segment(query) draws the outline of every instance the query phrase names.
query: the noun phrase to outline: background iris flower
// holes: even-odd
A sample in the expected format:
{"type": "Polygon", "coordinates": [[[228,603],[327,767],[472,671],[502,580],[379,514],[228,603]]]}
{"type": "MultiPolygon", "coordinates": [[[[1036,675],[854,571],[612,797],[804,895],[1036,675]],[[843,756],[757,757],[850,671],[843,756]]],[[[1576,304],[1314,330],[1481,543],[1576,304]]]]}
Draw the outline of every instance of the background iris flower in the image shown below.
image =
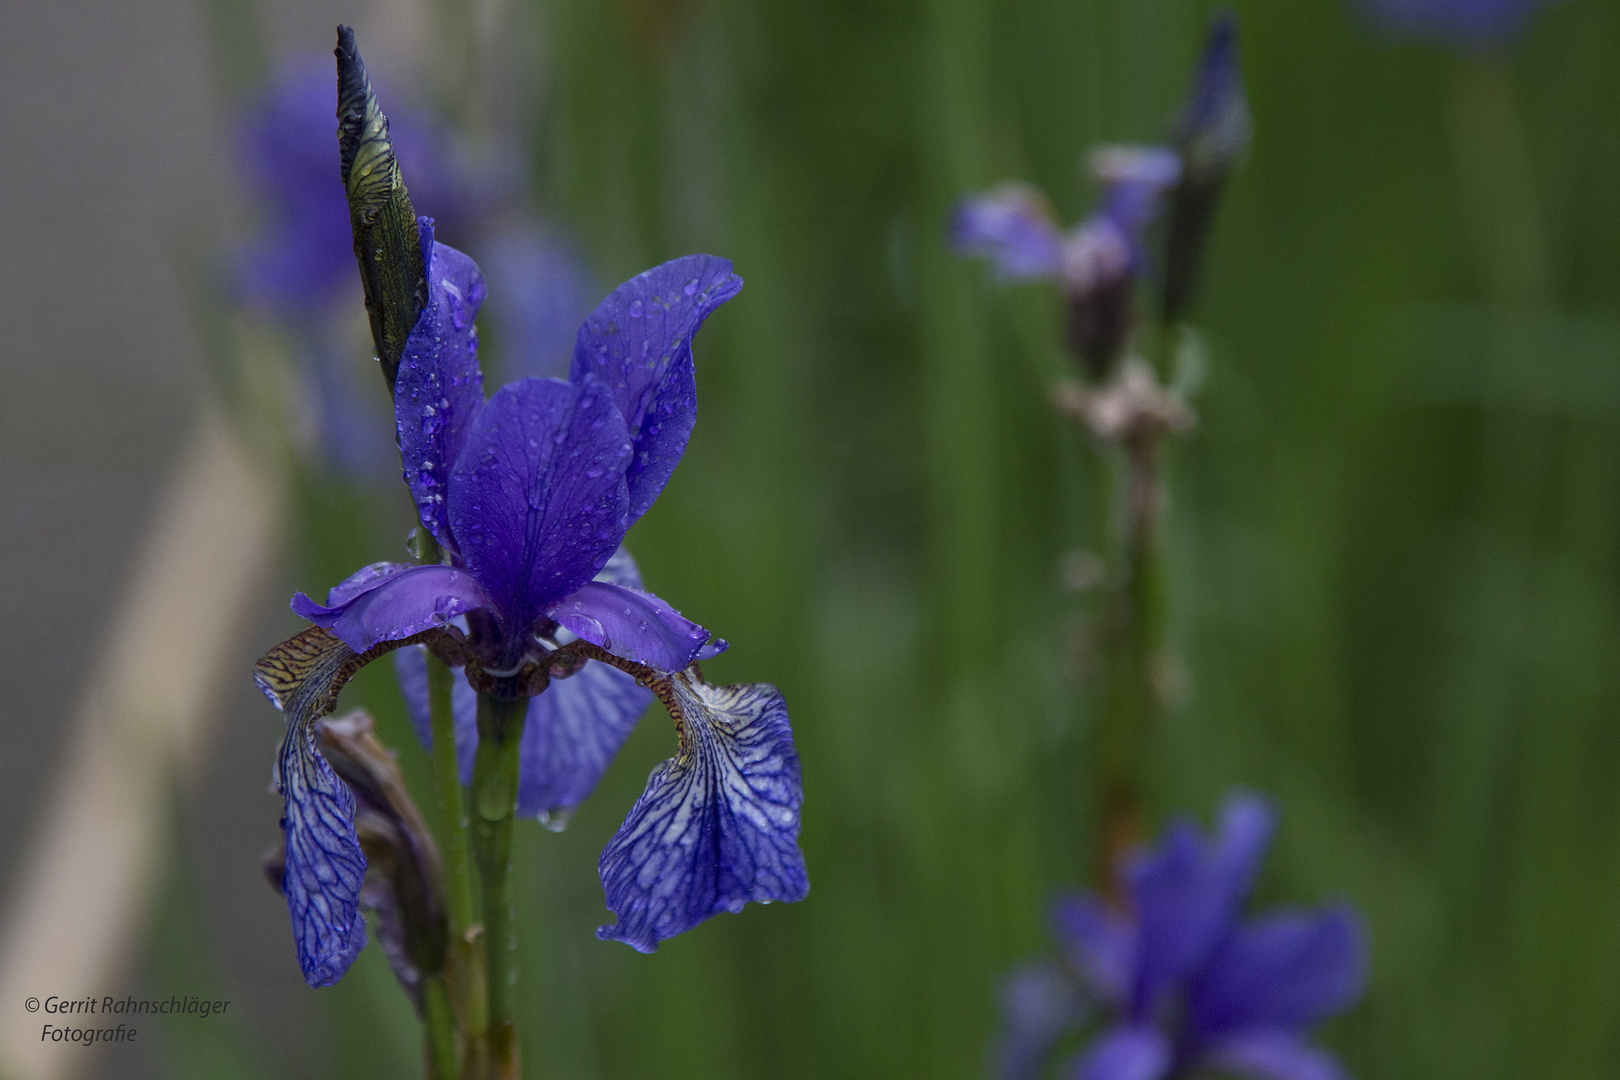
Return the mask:
{"type": "Polygon", "coordinates": [[[1362,7],[1381,25],[1397,35],[1430,40],[1471,50],[1489,49],[1504,46],[1521,33],[1533,15],[1553,0],[1360,0],[1362,7]]]}
{"type": "Polygon", "coordinates": [[[1003,1033],[997,1056],[998,1073],[1007,1080],[1037,1075],[1060,1039],[1091,1019],[1100,1019],[1096,1036],[1071,1067],[1073,1080],[1162,1080],[1210,1069],[1249,1080],[1333,1080],[1344,1075],[1336,1060],[1308,1043],[1309,1029],[1358,1000],[1366,979],[1365,932],[1358,915],[1345,904],[1312,911],[1284,910],[1245,920],[1241,914],[1276,826],[1275,812],[1266,801],[1241,792],[1225,800],[1216,837],[1205,839],[1191,820],[1176,821],[1153,850],[1138,851],[1118,869],[1124,910],[1090,894],[1062,898],[1053,909],[1053,928],[1064,952],[1061,964],[1034,964],[1013,974],[1003,993],[1003,1033]]]}

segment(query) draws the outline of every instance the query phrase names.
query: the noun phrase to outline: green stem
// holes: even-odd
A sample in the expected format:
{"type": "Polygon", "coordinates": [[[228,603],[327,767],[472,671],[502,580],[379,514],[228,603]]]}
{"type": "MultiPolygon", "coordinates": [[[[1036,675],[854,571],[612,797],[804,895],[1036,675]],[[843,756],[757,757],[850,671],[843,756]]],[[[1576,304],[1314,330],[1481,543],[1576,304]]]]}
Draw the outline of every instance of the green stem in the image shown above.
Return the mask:
{"type": "Polygon", "coordinates": [[[449,922],[453,938],[463,938],[475,919],[472,878],[465,831],[466,821],[458,772],[451,694],[453,677],[449,667],[430,654],[426,657],[429,697],[433,771],[441,828],[440,840],[444,858],[449,922]]]}
{"type": "Polygon", "coordinates": [[[517,1080],[521,1073],[515,1026],[513,997],[516,977],[508,881],[519,772],[519,747],[527,711],[526,700],[509,701],[480,693],[478,701],[479,744],[475,759],[472,792],[474,853],[481,880],[483,903],[490,1075],[497,1080],[517,1080]]]}
{"type": "Polygon", "coordinates": [[[458,1040],[454,1013],[451,1008],[448,990],[443,975],[424,978],[422,985],[423,1016],[427,1039],[428,1075],[434,1080],[457,1080],[458,1040]]]}
{"type": "Polygon", "coordinates": [[[1139,762],[1144,738],[1158,726],[1163,703],[1156,675],[1161,658],[1165,616],[1164,570],[1159,550],[1158,527],[1162,504],[1159,453],[1160,434],[1150,430],[1125,439],[1119,497],[1113,503],[1119,517],[1117,571],[1104,599],[1103,621],[1105,690],[1097,738],[1098,793],[1101,801],[1097,876],[1106,895],[1119,904],[1115,871],[1120,856],[1141,839],[1143,816],[1139,762]]]}
{"type": "MultiPolygon", "coordinates": [[[[453,679],[450,668],[430,653],[425,656],[429,703],[433,777],[439,824],[438,838],[443,858],[447,913],[450,935],[445,989],[459,1032],[464,1076],[481,1077],[484,1071],[482,1049],[488,1023],[484,978],[483,938],[477,929],[471,866],[466,837],[467,820],[459,774],[451,696],[453,679]]],[[[421,564],[437,564],[443,555],[435,539],[422,528],[415,536],[417,558],[421,564]]],[[[457,1076],[453,1056],[447,1077],[457,1076]]]]}

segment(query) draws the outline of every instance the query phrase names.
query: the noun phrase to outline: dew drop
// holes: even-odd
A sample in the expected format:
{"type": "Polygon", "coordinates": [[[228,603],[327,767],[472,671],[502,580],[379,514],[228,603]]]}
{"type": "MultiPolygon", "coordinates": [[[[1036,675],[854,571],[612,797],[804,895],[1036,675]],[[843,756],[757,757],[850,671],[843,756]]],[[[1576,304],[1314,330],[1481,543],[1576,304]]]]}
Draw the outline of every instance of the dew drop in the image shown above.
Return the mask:
{"type": "Polygon", "coordinates": [[[561,833],[566,830],[574,814],[575,807],[558,807],[540,812],[538,819],[543,828],[553,833],[561,833]]]}

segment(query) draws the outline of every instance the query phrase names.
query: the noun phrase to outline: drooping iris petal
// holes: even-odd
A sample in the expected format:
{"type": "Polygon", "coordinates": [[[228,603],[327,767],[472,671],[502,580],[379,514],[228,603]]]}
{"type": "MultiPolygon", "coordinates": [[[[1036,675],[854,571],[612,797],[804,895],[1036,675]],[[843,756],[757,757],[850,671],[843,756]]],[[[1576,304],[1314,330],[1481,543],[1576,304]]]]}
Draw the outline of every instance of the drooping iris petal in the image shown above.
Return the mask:
{"type": "Polygon", "coordinates": [[[299,962],[308,985],[319,988],[339,980],[367,940],[358,902],[367,864],[354,828],[355,800],[314,745],[315,722],[331,711],[340,688],[364,661],[324,629],[310,628],[277,646],[254,666],[255,684],[286,717],[287,727],[274,770],[275,789],[283,796],[284,863],[280,887],[288,905],[299,962]]]}
{"type": "Polygon", "coordinates": [[[451,526],[464,560],[496,604],[513,640],[519,642],[530,625],[550,603],[579,589],[605,565],[623,538],[628,494],[624,473],[632,449],[623,419],[606,387],[590,375],[576,384],[533,378],[503,386],[474,418],[451,478],[449,505],[451,526]]]}
{"type": "Polygon", "coordinates": [[[1160,1080],[1169,1073],[1172,1060],[1172,1048],[1166,1036],[1154,1027],[1142,1025],[1112,1027],[1098,1037],[1077,1061],[1071,1075],[1073,1080],[1160,1080]]]}
{"type": "MultiPolygon", "coordinates": [[[[425,651],[420,648],[405,648],[394,653],[396,675],[412,726],[424,748],[432,752],[431,720],[425,651]]],[[[459,775],[463,785],[470,785],[474,758],[478,739],[476,715],[477,696],[466,680],[464,670],[451,669],[451,704],[459,775]]]]}
{"type": "Polygon", "coordinates": [[[1141,950],[1134,1006],[1137,1016],[1147,1015],[1161,991],[1188,975],[1207,960],[1231,925],[1251,887],[1275,826],[1275,813],[1264,800],[1246,793],[1230,797],[1222,807],[1220,834],[1213,844],[1206,844],[1190,820],[1172,824],[1159,851],[1139,857],[1126,873],[1140,924],[1141,950]]]}
{"type": "Polygon", "coordinates": [[[492,328],[502,370],[509,379],[527,377],[568,377],[578,329],[600,293],[583,258],[572,243],[548,231],[533,226],[504,233],[480,251],[485,277],[494,300],[486,311],[486,325],[492,328]]]}
{"type": "Polygon", "coordinates": [[[1188,998],[1190,1026],[1206,1042],[1218,1033],[1263,1027],[1296,1028],[1312,1026],[1349,1005],[1361,994],[1365,978],[1365,930],[1351,909],[1342,906],[1321,912],[1276,914],[1250,923],[1229,938],[1215,954],[1208,967],[1192,983],[1188,998]]]}
{"type": "Polygon", "coordinates": [[[1055,933],[1069,961],[1091,990],[1110,1003],[1117,1005],[1125,1003],[1131,995],[1138,956],[1138,933],[1133,921],[1110,910],[1098,898],[1091,896],[1067,896],[1053,905],[1052,920],[1055,933]]]}
{"type": "Polygon", "coordinates": [[[666,671],[684,670],[697,656],[709,638],[707,630],[685,618],[657,596],[641,590],[593,581],[549,607],[546,614],[577,636],[622,657],[666,671]]]}
{"type": "Polygon", "coordinates": [[[627,473],[630,494],[629,519],[632,523],[650,507],[680,461],[695,422],[695,383],[692,341],[703,321],[714,309],[737,294],[743,285],[727,259],[704,255],[692,255],[672,260],[630,279],[613,291],[580,326],[569,378],[576,383],[592,372],[613,390],[614,401],[625,418],[635,453],[627,473]]]}
{"type": "Polygon", "coordinates": [[[1335,1057],[1306,1043],[1291,1031],[1261,1030],[1229,1037],[1202,1058],[1203,1062],[1225,1074],[1247,1080],[1347,1080],[1347,1074],[1335,1057]]]}
{"type": "Polygon", "coordinates": [[[468,426],[483,405],[482,377],[477,358],[478,340],[474,320],[487,292],[477,265],[461,252],[433,240],[432,222],[424,217],[418,221],[429,284],[428,302],[406,342],[394,388],[395,419],[404,479],[415,500],[421,522],[442,545],[454,551],[454,539],[449,526],[447,502],[448,478],[464,443],[468,426]]]}
{"type": "Polygon", "coordinates": [[[598,938],[622,941],[643,952],[655,951],[659,943],[723,911],[738,912],[747,902],[796,901],[807,895],[808,881],[803,856],[797,845],[802,797],[800,768],[782,695],[772,686],[761,684],[713,687],[677,671],[663,685],[681,739],[677,756],[654,769],[646,788],[604,850],[599,867],[608,906],[619,922],[597,929],[598,938]]]}
{"type": "Polygon", "coordinates": [[[309,729],[290,729],[278,760],[276,784],[286,803],[281,824],[285,834],[285,868],[281,888],[287,901],[298,958],[306,981],[312,987],[330,986],[345,973],[367,940],[358,907],[367,864],[355,832],[353,796],[314,747],[309,729]]]}
{"type": "Polygon", "coordinates": [[[1074,980],[1050,962],[1020,966],[1007,976],[999,990],[1001,1025],[993,1051],[992,1064],[996,1080],[1034,1080],[1044,1074],[1044,1065],[1054,1046],[1063,1035],[1077,1028],[1085,1013],[1084,1001],[1074,980]]]}
{"type": "Polygon", "coordinates": [[[1021,183],[1009,182],[983,194],[964,199],[956,208],[950,227],[951,243],[959,253],[986,257],[992,260],[997,275],[1004,280],[1025,280],[1049,278],[1057,274],[1061,261],[1061,236],[1044,198],[1036,189],[1021,183]]]}
{"type": "Polygon", "coordinates": [[[301,592],[294,595],[291,607],[300,616],[331,632],[356,652],[363,652],[379,642],[398,640],[447,623],[455,617],[478,608],[491,607],[491,599],[469,572],[444,565],[414,566],[376,577],[362,590],[334,605],[320,606],[301,592]]]}
{"type": "Polygon", "coordinates": [[[655,696],[628,674],[593,660],[574,676],[553,680],[544,692],[530,700],[526,724],[521,741],[517,814],[537,817],[553,827],[565,824],[571,811],[587,798],[655,696]]]}

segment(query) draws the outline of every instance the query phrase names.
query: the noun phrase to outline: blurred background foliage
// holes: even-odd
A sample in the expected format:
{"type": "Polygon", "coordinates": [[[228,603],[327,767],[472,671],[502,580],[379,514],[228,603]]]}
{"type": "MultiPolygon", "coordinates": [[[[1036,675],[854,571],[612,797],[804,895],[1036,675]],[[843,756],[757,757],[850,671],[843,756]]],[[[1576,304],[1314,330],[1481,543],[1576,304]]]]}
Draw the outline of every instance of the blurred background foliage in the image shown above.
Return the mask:
{"type": "MultiPolygon", "coordinates": [[[[1095,455],[1045,404],[1048,382],[1066,370],[1056,300],[1040,287],[1002,289],[945,250],[942,228],[955,197],[1008,177],[1037,183],[1072,222],[1094,197],[1076,162],[1092,142],[1157,140],[1183,90],[1211,8],[1184,0],[828,0],[796,4],[706,0],[531,0],[507,13],[529,56],[501,92],[519,95],[534,207],[578,237],[605,285],[692,250],[729,256],[748,285],[699,336],[700,422],[682,468],[630,540],[650,586],[735,644],[710,677],[777,682],[789,698],[804,768],[809,900],[718,918],[645,958],[591,936],[605,915],[595,859],[674,734],[654,709],[566,834],[520,827],[517,862],[526,1074],[547,1077],[981,1076],[998,979],[1011,962],[1045,948],[1044,905],[1091,867],[1088,739],[1093,703],[1070,645],[1083,637],[1086,604],[1058,583],[1063,553],[1101,542],[1095,455]]],[[[1227,188],[1195,317],[1210,350],[1197,434],[1173,449],[1170,542],[1179,700],[1154,747],[1153,812],[1208,812],[1233,784],[1271,793],[1284,815],[1261,898],[1302,903],[1342,894],[1366,910],[1374,946],[1370,994],[1323,1036],[1362,1078],[1605,1077],[1620,1074],[1620,161],[1620,6],[1577,0],[1547,10],[1511,55],[1490,61],[1382,39],[1338,0],[1238,2],[1255,136],[1251,158],[1227,188]]],[[[318,1003],[327,1028],[282,1036],[327,1046],[328,1076],[414,1075],[420,1062],[413,1019],[375,950],[318,1003]]],[[[312,473],[302,481],[296,585],[324,589],[358,564],[399,555],[410,512],[403,488],[376,495],[312,473]]],[[[268,1075],[253,1041],[177,1024],[168,1038],[178,1076],[268,1075]]],[[[199,868],[182,866],[151,948],[154,966],[206,984],[230,967],[179,931],[199,868]]],[[[251,0],[212,3],[222,96],[246,93],[255,66],[251,0]]],[[[383,664],[344,694],[373,710],[423,794],[428,774],[383,664]]],[[[455,68],[457,9],[442,8],[428,37],[455,68]]]]}

